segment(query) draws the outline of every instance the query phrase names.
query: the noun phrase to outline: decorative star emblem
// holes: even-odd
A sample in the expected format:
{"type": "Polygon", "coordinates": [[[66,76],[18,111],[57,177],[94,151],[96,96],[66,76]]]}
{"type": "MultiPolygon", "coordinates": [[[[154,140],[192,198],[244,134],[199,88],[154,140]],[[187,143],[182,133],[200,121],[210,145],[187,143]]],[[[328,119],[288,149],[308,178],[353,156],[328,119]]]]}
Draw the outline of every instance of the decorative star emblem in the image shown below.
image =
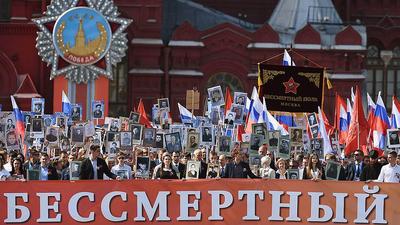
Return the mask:
{"type": "Polygon", "coordinates": [[[52,31],[45,24],[56,22],[59,17],[66,11],[77,6],[80,0],[52,0],[43,17],[31,20],[39,27],[36,47],[38,50],[38,54],[47,65],[51,65],[51,69],[50,80],[60,75],[65,75],[66,78],[78,83],[86,83],[90,80],[94,80],[100,75],[106,76],[108,79],[112,79],[112,65],[115,65],[120,62],[125,55],[128,40],[125,33],[123,32],[133,20],[118,17],[119,13],[117,8],[114,4],[112,0],[104,0],[100,1],[96,0],[85,0],[87,6],[97,11],[104,16],[107,21],[112,23],[119,24],[119,27],[112,33],[111,44],[109,49],[100,63],[88,65],[76,65],[68,64],[62,68],[59,67],[59,58],[61,57],[57,52],[53,43],[52,31]]]}
{"type": "Polygon", "coordinates": [[[297,94],[297,89],[300,85],[300,84],[295,82],[293,78],[294,77],[290,77],[290,78],[287,82],[283,82],[283,84],[285,87],[285,94],[290,93],[297,94]]]}

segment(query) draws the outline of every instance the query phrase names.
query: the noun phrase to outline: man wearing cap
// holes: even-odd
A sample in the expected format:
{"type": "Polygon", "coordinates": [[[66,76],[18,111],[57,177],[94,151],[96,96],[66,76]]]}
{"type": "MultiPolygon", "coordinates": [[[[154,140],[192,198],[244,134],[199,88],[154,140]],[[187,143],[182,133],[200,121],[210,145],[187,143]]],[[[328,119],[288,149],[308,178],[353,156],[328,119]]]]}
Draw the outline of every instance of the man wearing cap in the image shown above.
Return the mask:
{"type": "Polygon", "coordinates": [[[103,175],[105,174],[110,178],[119,180],[121,178],[120,177],[111,172],[105,161],[102,158],[98,157],[100,154],[100,146],[95,145],[91,145],[89,151],[89,157],[83,160],[81,166],[80,180],[103,180],[103,175]]]}
{"type": "Polygon", "coordinates": [[[382,166],[383,165],[378,162],[378,152],[375,150],[373,150],[369,152],[370,161],[368,165],[365,165],[365,166],[360,176],[360,180],[363,181],[373,180],[377,179],[381,170],[382,166]]]}

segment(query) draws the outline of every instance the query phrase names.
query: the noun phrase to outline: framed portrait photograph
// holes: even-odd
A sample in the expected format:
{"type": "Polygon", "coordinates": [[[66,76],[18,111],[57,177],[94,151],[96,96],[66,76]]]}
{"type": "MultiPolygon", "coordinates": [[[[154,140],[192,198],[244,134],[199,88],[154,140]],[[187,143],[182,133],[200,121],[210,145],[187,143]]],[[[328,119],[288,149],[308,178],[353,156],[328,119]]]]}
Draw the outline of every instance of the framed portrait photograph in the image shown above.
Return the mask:
{"type": "Polygon", "coordinates": [[[388,143],[388,147],[391,148],[399,148],[400,146],[400,139],[399,135],[400,133],[400,129],[387,129],[388,143]]]}
{"type": "Polygon", "coordinates": [[[115,132],[107,131],[106,134],[106,140],[107,142],[118,141],[120,140],[119,133],[120,132],[115,132]]]}
{"type": "Polygon", "coordinates": [[[268,133],[269,141],[268,139],[269,149],[274,151],[277,150],[279,145],[280,131],[276,130],[272,130],[274,131],[269,131],[268,133]]]}
{"type": "Polygon", "coordinates": [[[70,174],[70,180],[79,180],[80,171],[82,162],[80,161],[72,161],[73,162],[70,162],[69,166],[70,172],[69,170],[70,174]]]}
{"type": "Polygon", "coordinates": [[[220,136],[219,139],[218,146],[219,152],[220,154],[224,154],[226,155],[230,153],[231,147],[231,137],[227,136],[220,136]]]}
{"type": "Polygon", "coordinates": [[[114,132],[116,132],[120,131],[121,123],[121,121],[120,120],[116,118],[112,118],[108,125],[108,130],[114,132]]]}
{"type": "Polygon", "coordinates": [[[57,127],[47,127],[46,130],[46,134],[45,138],[49,143],[53,144],[58,143],[59,132],[59,128],[57,127]]]}
{"type": "Polygon", "coordinates": [[[84,127],[82,126],[72,126],[71,129],[71,139],[72,143],[77,144],[81,143],[82,144],[83,144],[85,135],[84,134],[84,127]]]}
{"type": "Polygon", "coordinates": [[[252,134],[256,134],[263,135],[265,140],[265,137],[266,139],[268,133],[267,128],[265,124],[266,123],[254,123],[256,124],[252,124],[252,134]]]}
{"type": "Polygon", "coordinates": [[[132,124],[131,123],[130,128],[132,132],[132,143],[136,145],[137,145],[141,144],[142,138],[143,125],[137,124],[132,124]]]}
{"type": "Polygon", "coordinates": [[[241,142],[240,147],[242,153],[249,154],[250,152],[250,143],[248,142],[241,142]]]}
{"type": "Polygon", "coordinates": [[[13,150],[20,149],[18,136],[17,135],[15,131],[16,130],[11,130],[6,133],[6,147],[8,151],[13,150]]]}
{"type": "Polygon", "coordinates": [[[215,87],[208,88],[208,95],[211,101],[211,106],[214,107],[220,106],[225,104],[224,99],[224,97],[221,86],[213,86],[215,87]]]}
{"type": "Polygon", "coordinates": [[[340,156],[342,152],[340,145],[338,141],[332,141],[331,145],[332,149],[332,154],[334,154],[338,156],[340,156]]]}
{"type": "Polygon", "coordinates": [[[66,126],[67,117],[63,116],[57,116],[56,119],[56,126],[60,127],[60,128],[64,129],[66,126]]]}
{"type": "Polygon", "coordinates": [[[135,177],[138,178],[149,178],[150,176],[150,162],[149,157],[137,157],[136,160],[136,166],[135,177]]]}
{"type": "Polygon", "coordinates": [[[156,148],[163,148],[165,147],[164,142],[164,133],[156,133],[156,148]]]}
{"type": "Polygon", "coordinates": [[[201,128],[200,126],[201,139],[201,143],[206,144],[212,144],[213,142],[213,131],[212,126],[202,126],[201,128]]]}
{"type": "Polygon", "coordinates": [[[128,131],[124,131],[120,132],[120,144],[122,149],[128,149],[132,147],[132,132],[128,131]]]}
{"type": "Polygon", "coordinates": [[[225,124],[229,125],[233,125],[235,120],[236,113],[235,113],[231,111],[227,111],[225,116],[224,123],[225,124]]]}
{"type": "Polygon", "coordinates": [[[291,146],[302,146],[303,144],[303,129],[298,127],[289,127],[289,131],[291,146]]]}
{"type": "Polygon", "coordinates": [[[192,152],[197,148],[199,147],[200,135],[198,132],[188,132],[187,135],[186,151],[188,152],[192,152]]]}
{"type": "Polygon", "coordinates": [[[70,140],[67,138],[62,138],[61,140],[60,138],[59,144],[59,148],[63,151],[69,151],[70,149],[70,140]]]}
{"type": "Polygon", "coordinates": [[[219,178],[220,176],[220,168],[219,164],[208,163],[207,171],[207,175],[206,178],[208,179],[219,178]]]}
{"type": "Polygon", "coordinates": [[[247,93],[241,92],[234,92],[234,104],[242,105],[245,106],[246,104],[247,97],[247,93]]]}
{"type": "Polygon", "coordinates": [[[75,122],[83,120],[82,119],[82,106],[79,104],[72,104],[71,107],[71,120],[75,122]]]}
{"type": "Polygon", "coordinates": [[[120,142],[118,141],[111,141],[113,142],[108,142],[107,147],[106,145],[106,150],[108,153],[109,154],[117,154],[119,152],[120,146],[120,142]]]}
{"type": "Polygon", "coordinates": [[[249,159],[249,164],[252,165],[261,166],[261,156],[259,155],[251,155],[249,159]]]}
{"type": "Polygon", "coordinates": [[[173,133],[169,133],[165,134],[165,140],[167,151],[172,154],[174,152],[181,152],[182,150],[181,139],[180,134],[179,132],[175,132],[173,133]]]}
{"type": "Polygon", "coordinates": [[[325,175],[327,180],[338,180],[339,178],[341,166],[340,163],[330,160],[328,160],[326,166],[325,175]]]}
{"type": "Polygon", "coordinates": [[[155,139],[156,129],[152,128],[144,128],[143,131],[143,145],[146,147],[155,147],[155,139]]]}
{"type": "Polygon", "coordinates": [[[316,113],[309,113],[307,116],[308,125],[311,127],[313,126],[318,125],[317,117],[316,113]]]}
{"type": "Polygon", "coordinates": [[[310,127],[311,133],[312,138],[317,138],[318,137],[319,127],[318,125],[314,125],[313,127],[310,127]]]}
{"type": "Polygon", "coordinates": [[[258,154],[258,150],[259,148],[262,144],[264,139],[264,135],[260,134],[251,134],[250,139],[250,155],[256,155],[258,154]]]}
{"type": "Polygon", "coordinates": [[[187,162],[186,169],[186,179],[198,179],[199,175],[201,162],[199,161],[191,161],[191,160],[187,162]]]}
{"type": "Polygon", "coordinates": [[[287,171],[288,175],[288,179],[293,180],[299,180],[300,178],[299,173],[299,169],[288,169],[287,171]]]}
{"type": "Polygon", "coordinates": [[[214,125],[218,125],[220,120],[221,120],[219,107],[212,107],[211,110],[210,115],[211,123],[214,125]]]}
{"type": "Polygon", "coordinates": [[[320,159],[323,159],[324,157],[324,151],[323,146],[324,146],[323,142],[323,138],[315,138],[310,140],[310,146],[311,152],[316,153],[320,159]]]}
{"type": "Polygon", "coordinates": [[[53,116],[51,115],[46,114],[42,116],[44,125],[46,127],[52,126],[53,124],[53,116]]]}
{"type": "Polygon", "coordinates": [[[160,110],[165,110],[169,112],[170,111],[169,100],[168,98],[160,98],[162,99],[158,99],[158,106],[160,110]]]}
{"type": "Polygon", "coordinates": [[[32,118],[31,133],[42,133],[44,132],[44,128],[43,119],[41,118],[32,118]]]}
{"type": "Polygon", "coordinates": [[[129,121],[132,123],[139,123],[140,118],[140,114],[136,112],[131,111],[129,117],[129,121]]]}
{"type": "Polygon", "coordinates": [[[92,114],[91,114],[93,119],[103,119],[104,117],[104,102],[103,100],[99,101],[100,100],[95,100],[93,101],[92,102],[92,114]]]}
{"type": "Polygon", "coordinates": [[[115,171],[116,175],[120,177],[122,181],[123,180],[128,180],[129,178],[129,173],[130,171],[122,169],[118,170],[115,171]]]}
{"type": "Polygon", "coordinates": [[[30,169],[28,169],[27,172],[27,179],[28,181],[35,180],[40,180],[40,170],[30,169]]]}
{"type": "Polygon", "coordinates": [[[289,159],[290,157],[290,142],[289,138],[286,138],[283,137],[279,138],[278,156],[277,157],[285,159],[289,159]]]}
{"type": "Polygon", "coordinates": [[[45,99],[43,98],[32,98],[31,101],[31,112],[35,114],[36,115],[44,115],[45,99]]]}
{"type": "Polygon", "coordinates": [[[230,111],[234,112],[235,113],[235,117],[234,122],[236,124],[243,124],[244,120],[245,112],[245,107],[244,105],[236,104],[232,104],[230,111]]]}
{"type": "Polygon", "coordinates": [[[26,128],[27,124],[31,124],[32,113],[30,112],[24,112],[22,113],[23,117],[25,126],[26,128]]]}

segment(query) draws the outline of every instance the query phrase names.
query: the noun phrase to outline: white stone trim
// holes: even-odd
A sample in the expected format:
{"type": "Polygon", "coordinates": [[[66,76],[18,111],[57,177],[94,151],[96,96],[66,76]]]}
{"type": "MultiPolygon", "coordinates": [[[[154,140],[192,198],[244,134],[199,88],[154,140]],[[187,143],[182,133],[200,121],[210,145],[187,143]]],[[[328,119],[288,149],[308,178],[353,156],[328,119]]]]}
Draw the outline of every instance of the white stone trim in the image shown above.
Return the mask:
{"type": "Polygon", "coordinates": [[[170,70],[169,73],[171,75],[188,76],[204,76],[203,72],[196,70],[170,70]]]}
{"type": "Polygon", "coordinates": [[[171,46],[175,46],[192,47],[204,47],[204,43],[203,42],[193,41],[183,41],[175,40],[171,40],[168,45],[171,46]]]}
{"type": "Polygon", "coordinates": [[[294,43],[293,48],[298,49],[303,49],[318,50],[322,49],[322,45],[320,44],[295,44],[294,43]]]}
{"type": "Polygon", "coordinates": [[[350,79],[348,80],[357,79],[366,79],[366,76],[362,74],[330,74],[329,77],[329,79],[336,80],[345,80],[350,79]]]}
{"type": "Polygon", "coordinates": [[[131,44],[135,44],[148,45],[163,45],[163,43],[161,39],[144,38],[134,38],[131,40],[131,44]]]}
{"type": "Polygon", "coordinates": [[[361,45],[334,45],[330,48],[332,49],[339,50],[366,50],[366,47],[361,45]]]}
{"type": "Polygon", "coordinates": [[[256,42],[252,43],[249,43],[247,47],[248,48],[252,48],[269,49],[284,48],[286,47],[279,43],[260,42],[256,42]]]}
{"type": "Polygon", "coordinates": [[[250,73],[249,72],[248,77],[258,77],[258,72],[254,72],[256,73],[250,73]]]}
{"type": "Polygon", "coordinates": [[[129,69],[129,74],[163,74],[164,72],[160,69],[153,69],[149,68],[151,69],[141,68],[134,68],[130,70],[129,69]]]}

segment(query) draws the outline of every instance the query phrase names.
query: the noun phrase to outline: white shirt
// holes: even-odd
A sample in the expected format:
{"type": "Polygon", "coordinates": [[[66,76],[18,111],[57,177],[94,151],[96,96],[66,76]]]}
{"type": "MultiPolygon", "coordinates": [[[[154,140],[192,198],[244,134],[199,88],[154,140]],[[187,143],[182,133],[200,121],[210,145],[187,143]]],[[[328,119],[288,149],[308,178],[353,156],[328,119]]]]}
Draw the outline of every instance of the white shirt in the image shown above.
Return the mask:
{"type": "MultiPolygon", "coordinates": [[[[117,172],[119,170],[124,170],[128,171],[128,179],[131,179],[132,170],[131,167],[125,164],[121,166],[118,164],[114,166],[113,166],[111,170],[111,172],[117,175],[118,175],[117,172]]],[[[122,177],[121,178],[122,180],[122,177]]]]}
{"type": "Polygon", "coordinates": [[[383,166],[380,173],[378,178],[376,181],[380,182],[384,182],[399,183],[400,181],[400,166],[398,165],[393,166],[393,168],[390,164],[386,164],[388,165],[383,166]]]}
{"type": "Polygon", "coordinates": [[[12,166],[11,163],[7,163],[3,165],[4,169],[8,171],[9,172],[13,171],[12,170],[12,166]]]}
{"type": "Polygon", "coordinates": [[[10,174],[6,169],[2,168],[4,169],[0,170],[0,181],[4,181],[11,176],[10,175],[10,174]]]}

